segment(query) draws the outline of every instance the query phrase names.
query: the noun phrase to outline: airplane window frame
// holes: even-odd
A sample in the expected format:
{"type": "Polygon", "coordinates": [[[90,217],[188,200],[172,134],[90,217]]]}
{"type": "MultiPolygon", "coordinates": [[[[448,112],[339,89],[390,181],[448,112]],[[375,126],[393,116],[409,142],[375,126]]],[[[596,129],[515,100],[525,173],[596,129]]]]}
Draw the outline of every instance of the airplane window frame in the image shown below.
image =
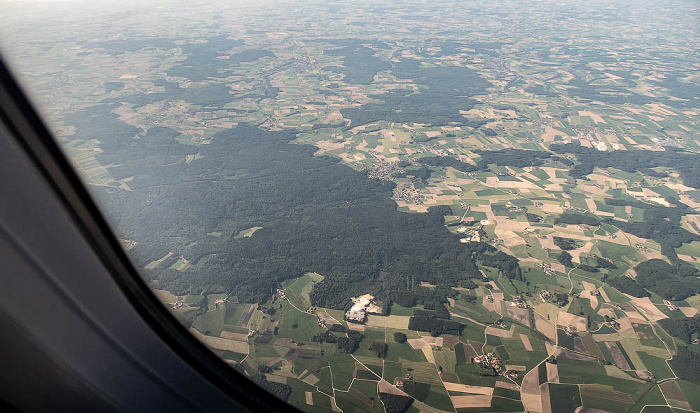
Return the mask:
{"type": "Polygon", "coordinates": [[[68,159],[23,90],[0,54],[0,120],[30,161],[68,213],[70,218],[135,310],[163,342],[167,345],[188,365],[212,384],[222,390],[243,406],[255,412],[300,411],[267,392],[227,364],[191,334],[159,301],[136,270],[68,159]]]}

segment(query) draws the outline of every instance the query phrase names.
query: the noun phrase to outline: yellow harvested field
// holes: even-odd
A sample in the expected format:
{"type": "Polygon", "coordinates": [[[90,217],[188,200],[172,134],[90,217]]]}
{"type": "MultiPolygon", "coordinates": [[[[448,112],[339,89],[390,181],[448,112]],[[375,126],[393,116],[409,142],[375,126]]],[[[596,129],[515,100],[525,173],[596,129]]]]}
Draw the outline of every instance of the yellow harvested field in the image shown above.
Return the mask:
{"type": "Polygon", "coordinates": [[[498,387],[516,391],[520,391],[520,389],[518,385],[514,383],[501,381],[497,381],[495,384],[495,387],[498,387]]]}
{"type": "Polygon", "coordinates": [[[640,298],[632,297],[631,301],[638,310],[651,321],[656,322],[662,319],[669,318],[651,302],[649,297],[640,298]]]}
{"type": "Polygon", "coordinates": [[[586,281],[582,281],[582,285],[585,290],[589,292],[595,291],[597,290],[596,286],[592,283],[586,281]]]}
{"type": "Polygon", "coordinates": [[[545,383],[540,386],[541,399],[542,403],[542,408],[541,413],[551,413],[553,412],[551,404],[550,391],[549,384],[545,383]]]}
{"type": "Polygon", "coordinates": [[[473,394],[488,395],[492,395],[494,391],[494,388],[489,387],[475,386],[456,383],[445,382],[444,385],[446,390],[450,391],[468,393],[473,394]]]}
{"type": "Polygon", "coordinates": [[[321,380],[316,376],[312,374],[307,375],[302,381],[312,386],[313,386],[321,380]]]}
{"type": "Polygon", "coordinates": [[[402,396],[406,396],[408,395],[390,383],[383,379],[379,381],[378,386],[378,391],[384,393],[392,394],[402,396]]]}
{"type": "Polygon", "coordinates": [[[348,323],[348,328],[351,330],[355,331],[364,332],[365,330],[365,325],[361,324],[352,323],[348,323]]]}
{"type": "Polygon", "coordinates": [[[220,337],[226,339],[239,341],[243,341],[247,342],[248,338],[248,334],[242,333],[235,333],[226,331],[222,331],[220,335],[220,337]]]}
{"type": "Polygon", "coordinates": [[[162,290],[154,289],[153,292],[159,300],[163,303],[172,304],[178,301],[176,296],[169,292],[165,290],[162,290]]]}
{"type": "Polygon", "coordinates": [[[201,333],[194,328],[190,328],[190,332],[198,339],[205,344],[215,349],[223,350],[227,350],[239,353],[245,354],[249,354],[249,347],[247,342],[238,341],[225,339],[224,338],[208,336],[201,333]]]}
{"type": "Polygon", "coordinates": [[[628,318],[621,318],[616,320],[619,324],[620,328],[618,332],[619,334],[623,334],[631,330],[633,330],[633,327],[630,319],[628,318]]]}
{"type": "Polygon", "coordinates": [[[482,300],[482,305],[489,311],[496,312],[496,307],[494,302],[486,299],[486,296],[484,296],[482,300]]]}
{"type": "Polygon", "coordinates": [[[422,338],[429,344],[432,346],[438,346],[442,347],[444,344],[444,337],[423,336],[422,338]]]}
{"type": "Polygon", "coordinates": [[[556,331],[555,327],[542,316],[538,313],[534,313],[535,322],[535,326],[538,331],[546,336],[549,340],[556,340],[556,331]]]}
{"type": "Polygon", "coordinates": [[[408,329],[408,324],[411,316],[405,316],[391,315],[387,316],[373,315],[369,315],[366,325],[376,327],[383,327],[401,329],[408,329]]]}
{"type": "Polygon", "coordinates": [[[621,370],[615,365],[604,365],[605,371],[607,376],[636,382],[640,383],[644,381],[632,377],[628,374],[621,370]]]}
{"type": "Polygon", "coordinates": [[[528,336],[524,334],[520,334],[520,337],[522,342],[524,346],[527,351],[533,351],[533,349],[528,336]]]}
{"type": "Polygon", "coordinates": [[[542,412],[542,403],[540,394],[521,393],[521,399],[524,407],[530,412],[542,412]]]}
{"type": "Polygon", "coordinates": [[[501,181],[496,177],[487,177],[486,180],[485,185],[490,187],[501,188],[531,189],[540,189],[540,187],[533,183],[528,181],[501,181]]]}
{"type": "Polygon", "coordinates": [[[602,118],[601,116],[590,111],[579,111],[579,116],[585,116],[590,118],[597,124],[604,124],[606,123],[602,118]]]}
{"type": "Polygon", "coordinates": [[[507,312],[508,316],[520,323],[521,323],[529,327],[530,325],[529,309],[525,308],[521,308],[516,306],[507,305],[507,312]]]}
{"type": "Polygon", "coordinates": [[[428,347],[430,348],[423,348],[422,351],[423,352],[425,356],[427,361],[432,364],[435,364],[435,359],[434,354],[432,348],[428,347]]]}
{"type": "Polygon", "coordinates": [[[565,327],[569,326],[573,326],[579,331],[587,331],[587,323],[585,318],[583,317],[561,311],[560,310],[557,320],[557,325],[565,327]]]}
{"type": "Polygon", "coordinates": [[[582,283],[584,290],[585,291],[581,293],[581,297],[585,298],[588,298],[591,302],[591,306],[594,310],[598,307],[599,303],[597,296],[592,295],[590,294],[594,291],[598,291],[594,284],[591,283],[586,281],[582,281],[582,283]],[[584,297],[584,292],[586,293],[587,297],[584,297]]]}
{"type": "Polygon", "coordinates": [[[590,305],[593,310],[594,310],[598,307],[599,303],[597,296],[592,296],[588,290],[583,290],[580,294],[580,298],[584,299],[588,299],[590,301],[590,305]]]}
{"type": "Polygon", "coordinates": [[[527,371],[527,367],[522,365],[516,365],[508,364],[505,366],[506,370],[513,370],[523,372],[527,371]]]}
{"type": "Polygon", "coordinates": [[[429,343],[422,338],[417,338],[413,339],[407,339],[408,342],[412,349],[430,349],[431,347],[429,343]]]}
{"type": "Polygon", "coordinates": [[[534,368],[524,376],[521,388],[521,398],[525,409],[534,412],[542,412],[542,404],[539,381],[538,369],[534,368]]]}
{"type": "Polygon", "coordinates": [[[503,226],[499,224],[495,229],[495,233],[498,238],[502,240],[504,245],[509,248],[512,247],[526,244],[526,241],[519,235],[516,232],[502,228],[503,226]]]}
{"type": "Polygon", "coordinates": [[[313,405],[313,393],[309,391],[305,391],[305,400],[307,405],[313,405]]]}
{"type": "Polygon", "coordinates": [[[488,326],[485,330],[486,334],[491,334],[489,335],[497,336],[503,338],[511,338],[513,334],[515,325],[513,324],[512,324],[510,329],[508,330],[503,329],[498,327],[488,326]]]}
{"type": "Polygon", "coordinates": [[[451,396],[450,398],[455,408],[487,408],[491,406],[492,395],[470,395],[468,396],[451,396]]]}
{"type": "Polygon", "coordinates": [[[698,310],[696,308],[690,307],[679,307],[679,310],[687,317],[693,317],[697,314],[698,310]]]}

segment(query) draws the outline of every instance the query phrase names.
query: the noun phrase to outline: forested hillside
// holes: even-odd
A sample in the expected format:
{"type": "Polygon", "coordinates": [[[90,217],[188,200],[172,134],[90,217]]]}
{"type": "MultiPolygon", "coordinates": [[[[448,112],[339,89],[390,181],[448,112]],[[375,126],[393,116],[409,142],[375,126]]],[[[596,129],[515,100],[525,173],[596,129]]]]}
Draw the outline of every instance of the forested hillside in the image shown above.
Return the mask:
{"type": "Polygon", "coordinates": [[[172,130],[155,126],[141,139],[125,139],[120,135],[112,142],[104,142],[111,150],[100,158],[103,163],[120,165],[111,169],[115,175],[134,176],[128,185],[134,190],[108,189],[103,192],[110,217],[119,217],[118,230],[121,237],[140,241],[133,253],[141,267],[169,252],[184,257],[193,264],[188,271],[182,272],[164,265],[147,273],[160,287],[174,291],[210,291],[235,292],[243,301],[262,301],[274,291],[280,281],[312,270],[327,277],[313,289],[312,298],[315,304],[341,308],[349,297],[369,292],[382,298],[392,291],[412,291],[421,281],[456,286],[473,277],[481,277],[472,256],[472,251],[511,277],[519,276],[517,260],[505,254],[494,256],[494,248],[476,243],[465,245],[445,228],[443,215],[449,208],[434,209],[426,214],[399,213],[390,197],[394,185],[371,179],[329,157],[313,155],[316,147],[289,144],[294,132],[265,132],[253,126],[244,126],[222,132],[208,145],[201,147],[198,161],[187,164],[182,159],[189,147],[177,144],[172,130]],[[262,227],[249,237],[234,237],[241,231],[253,227],[262,227]]]}

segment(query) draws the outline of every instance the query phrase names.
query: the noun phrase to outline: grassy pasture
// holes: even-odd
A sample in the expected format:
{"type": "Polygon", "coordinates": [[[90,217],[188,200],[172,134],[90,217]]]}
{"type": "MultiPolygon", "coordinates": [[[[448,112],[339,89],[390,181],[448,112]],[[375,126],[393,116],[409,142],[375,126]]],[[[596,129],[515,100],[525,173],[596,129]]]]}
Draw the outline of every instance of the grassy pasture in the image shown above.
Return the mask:
{"type": "Polygon", "coordinates": [[[678,380],[677,383],[685,396],[690,405],[693,410],[700,411],[700,386],[691,382],[683,380],[678,380]]]}
{"type": "Polygon", "coordinates": [[[283,283],[283,287],[285,290],[285,294],[291,303],[302,310],[308,309],[311,305],[309,296],[314,284],[321,281],[323,277],[315,273],[308,273],[303,276],[292,280],[288,280],[283,283]]]}
{"type": "Polygon", "coordinates": [[[278,336],[281,337],[291,338],[303,342],[310,342],[311,337],[319,331],[320,327],[318,327],[317,319],[315,316],[299,311],[293,307],[285,300],[282,304],[282,313],[281,320],[279,325],[278,336]]]}
{"type": "MultiPolygon", "coordinates": [[[[631,413],[641,413],[646,405],[665,405],[666,402],[658,386],[653,386],[648,392],[643,395],[629,411],[631,413]]],[[[644,411],[649,411],[645,409],[644,411]]]]}
{"type": "Polygon", "coordinates": [[[559,384],[552,384],[548,384],[549,388],[551,405],[556,407],[556,412],[567,413],[573,413],[577,407],[581,405],[581,397],[579,393],[579,388],[575,386],[559,384]]]}
{"type": "Polygon", "coordinates": [[[339,354],[330,361],[330,370],[332,374],[333,386],[337,390],[347,391],[354,377],[355,367],[355,360],[350,355],[344,354],[339,354]]]}

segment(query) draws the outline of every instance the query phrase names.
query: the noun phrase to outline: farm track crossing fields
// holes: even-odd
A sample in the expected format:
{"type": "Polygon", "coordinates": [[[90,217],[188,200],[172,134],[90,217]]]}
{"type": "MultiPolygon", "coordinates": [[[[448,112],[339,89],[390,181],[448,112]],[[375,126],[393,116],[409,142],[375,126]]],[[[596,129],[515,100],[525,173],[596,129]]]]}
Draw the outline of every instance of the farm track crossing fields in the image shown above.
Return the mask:
{"type": "Polygon", "coordinates": [[[660,384],[659,386],[671,406],[688,410],[692,409],[681,389],[678,384],[675,380],[671,380],[660,384]]]}

